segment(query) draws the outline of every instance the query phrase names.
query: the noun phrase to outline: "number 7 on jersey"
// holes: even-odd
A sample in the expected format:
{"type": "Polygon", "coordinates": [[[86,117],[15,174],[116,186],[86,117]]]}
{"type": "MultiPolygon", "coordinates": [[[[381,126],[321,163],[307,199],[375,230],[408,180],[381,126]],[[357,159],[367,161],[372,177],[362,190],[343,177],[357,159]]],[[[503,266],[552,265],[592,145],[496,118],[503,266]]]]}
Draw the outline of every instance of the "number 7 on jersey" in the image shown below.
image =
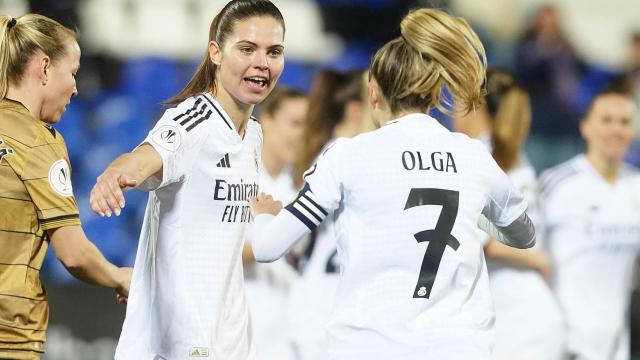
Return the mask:
{"type": "Polygon", "coordinates": [[[434,229],[419,232],[413,235],[418,243],[427,241],[428,243],[421,267],[418,281],[412,298],[429,298],[433,287],[440,263],[447,245],[456,251],[461,243],[451,234],[456,218],[458,212],[459,198],[459,191],[431,188],[412,188],[409,194],[404,210],[419,206],[432,205],[441,205],[442,209],[434,229]]]}

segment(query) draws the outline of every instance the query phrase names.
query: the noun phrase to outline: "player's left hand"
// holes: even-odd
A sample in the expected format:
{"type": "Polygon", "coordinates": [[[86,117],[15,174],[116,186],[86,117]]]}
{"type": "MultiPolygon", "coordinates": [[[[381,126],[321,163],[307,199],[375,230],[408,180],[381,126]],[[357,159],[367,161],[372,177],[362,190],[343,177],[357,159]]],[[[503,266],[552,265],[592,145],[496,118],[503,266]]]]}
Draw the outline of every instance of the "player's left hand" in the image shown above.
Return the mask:
{"type": "Polygon", "coordinates": [[[257,197],[252,197],[248,199],[251,209],[251,213],[254,218],[261,214],[268,214],[277,215],[282,208],[282,203],[279,201],[275,201],[272,196],[264,193],[260,193],[257,197]]]}

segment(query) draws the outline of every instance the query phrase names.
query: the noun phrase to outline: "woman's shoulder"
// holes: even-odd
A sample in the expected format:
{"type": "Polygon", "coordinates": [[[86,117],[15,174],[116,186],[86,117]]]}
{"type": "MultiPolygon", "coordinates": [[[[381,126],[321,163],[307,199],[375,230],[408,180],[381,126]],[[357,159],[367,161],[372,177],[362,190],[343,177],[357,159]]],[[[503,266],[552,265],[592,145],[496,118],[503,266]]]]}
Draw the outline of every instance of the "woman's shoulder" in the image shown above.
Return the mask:
{"type": "Polygon", "coordinates": [[[14,142],[29,147],[38,146],[44,140],[48,143],[52,143],[57,141],[64,142],[61,135],[51,126],[36,119],[28,113],[11,110],[13,109],[0,108],[0,137],[6,143],[14,142]]]}

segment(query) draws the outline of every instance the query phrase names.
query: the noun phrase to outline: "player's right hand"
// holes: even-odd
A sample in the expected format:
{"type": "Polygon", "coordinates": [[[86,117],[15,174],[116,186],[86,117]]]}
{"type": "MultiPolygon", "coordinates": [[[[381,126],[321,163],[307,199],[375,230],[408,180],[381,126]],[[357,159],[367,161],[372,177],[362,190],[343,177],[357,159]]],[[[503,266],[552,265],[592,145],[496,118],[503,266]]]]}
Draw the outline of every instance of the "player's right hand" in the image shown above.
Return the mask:
{"type": "Polygon", "coordinates": [[[277,215],[282,208],[282,203],[279,201],[275,201],[272,196],[264,193],[260,193],[257,197],[252,197],[248,199],[251,209],[252,216],[255,218],[257,215],[264,214],[268,214],[277,215]]]}
{"type": "Polygon", "coordinates": [[[125,201],[123,191],[137,186],[137,181],[128,177],[115,168],[110,167],[105,170],[97,179],[96,183],[91,191],[90,198],[90,204],[91,208],[97,215],[110,217],[114,213],[118,216],[125,205],[125,201]]]}

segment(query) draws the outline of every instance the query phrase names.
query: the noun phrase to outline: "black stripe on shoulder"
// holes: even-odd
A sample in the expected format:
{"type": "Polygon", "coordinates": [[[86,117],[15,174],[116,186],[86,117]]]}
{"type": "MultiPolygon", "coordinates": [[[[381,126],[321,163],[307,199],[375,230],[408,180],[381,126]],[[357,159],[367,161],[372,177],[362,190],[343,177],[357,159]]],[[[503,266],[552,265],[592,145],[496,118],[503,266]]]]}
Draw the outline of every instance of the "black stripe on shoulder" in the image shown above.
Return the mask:
{"type": "Polygon", "coordinates": [[[188,132],[190,131],[205,120],[209,119],[212,113],[212,110],[209,109],[207,113],[200,117],[187,127],[186,130],[188,132]]]}
{"type": "Polygon", "coordinates": [[[219,115],[220,117],[225,123],[230,130],[233,130],[233,128],[223,114],[215,104],[205,95],[202,96],[211,104],[211,105],[214,109],[219,115]]]}
{"type": "Polygon", "coordinates": [[[259,123],[259,121],[256,117],[252,116],[250,116],[250,119],[254,121],[259,123]]]}
{"type": "Polygon", "coordinates": [[[206,103],[202,103],[202,104],[199,109],[200,110],[196,109],[196,111],[187,117],[182,120],[179,124],[182,126],[184,126],[189,122],[194,119],[201,116],[207,108],[206,103]]]}
{"type": "Polygon", "coordinates": [[[199,98],[195,101],[194,105],[185,112],[180,114],[175,117],[174,118],[173,120],[177,122],[185,116],[189,116],[193,111],[195,111],[202,101],[202,100],[203,99],[199,98]]]}

